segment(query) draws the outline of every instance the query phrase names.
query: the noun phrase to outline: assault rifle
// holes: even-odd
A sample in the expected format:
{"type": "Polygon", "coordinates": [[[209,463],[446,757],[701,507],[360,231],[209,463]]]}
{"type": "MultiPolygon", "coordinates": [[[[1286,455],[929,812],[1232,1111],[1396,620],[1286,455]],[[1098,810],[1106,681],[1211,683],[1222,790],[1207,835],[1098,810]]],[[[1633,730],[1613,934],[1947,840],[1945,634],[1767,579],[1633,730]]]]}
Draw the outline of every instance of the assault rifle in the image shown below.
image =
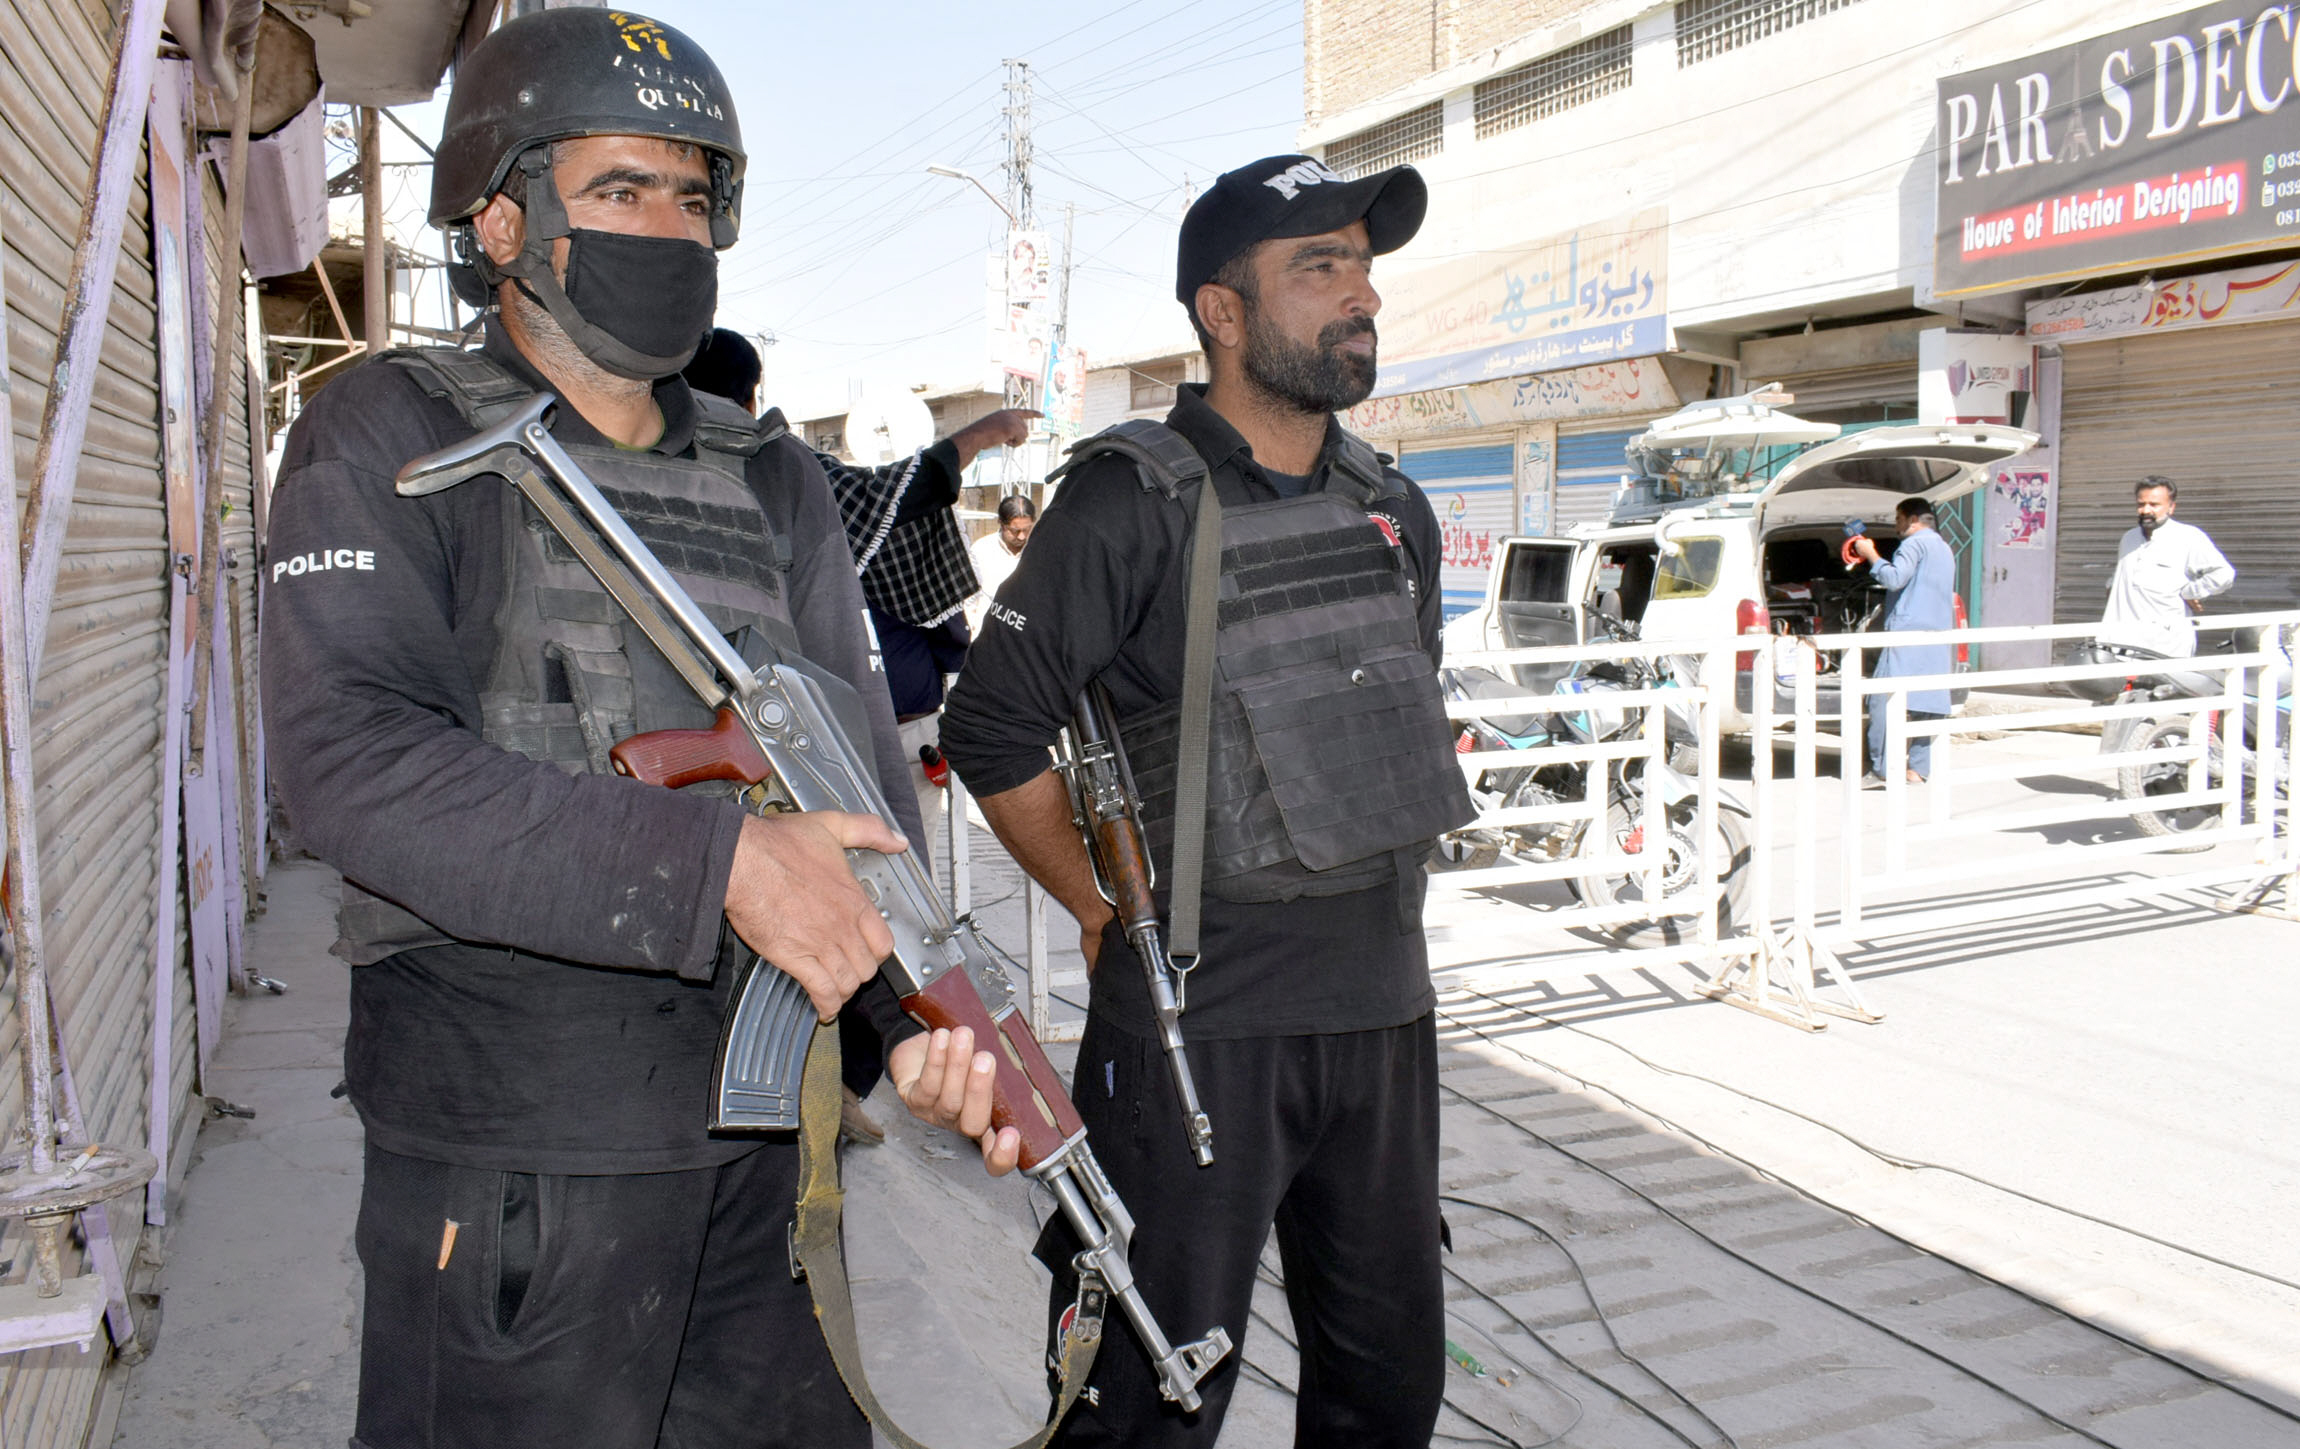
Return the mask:
{"type": "MultiPolygon", "coordinates": [[[[428,496],[480,475],[499,475],[518,488],[717,717],[711,729],[653,732],[625,739],[611,754],[620,773],[672,788],[710,780],[777,788],[791,807],[892,817],[866,757],[856,749],[861,700],[843,679],[801,658],[771,650],[769,662],[754,670],[716,628],[543,425],[556,396],[542,392],[515,413],[466,441],[410,462],[397,476],[401,496],[428,496]]],[[[931,1028],[972,1027],[976,1042],[997,1058],[992,1123],[1019,1129],[1022,1171],[1050,1189],[1082,1244],[1079,1269],[1100,1275],[1154,1362],[1164,1395],[1191,1411],[1200,1405],[1196,1385],[1232,1347],[1222,1326],[1193,1342],[1171,1344],[1140,1295],[1127,1259],[1134,1222],[1092,1153],[1076,1108],[1013,1001],[1013,988],[968,918],[953,919],[916,854],[849,849],[847,863],[892,930],[895,950],[880,968],[910,1017],[931,1028]]],[[[715,1074],[713,1128],[791,1130],[799,1125],[798,1094],[816,1013],[794,978],[753,956],[727,1019],[715,1074]]]]}
{"type": "Polygon", "coordinates": [[[1152,1005],[1183,1113],[1187,1137],[1199,1166],[1212,1164],[1212,1129],[1197,1095],[1180,1028],[1181,990],[1187,971],[1177,971],[1166,950],[1154,896],[1155,876],[1139,816],[1140,800],[1106,688],[1094,680],[1079,694],[1065,738],[1065,760],[1058,766],[1069,788],[1075,822],[1085,840],[1100,894],[1116,911],[1122,928],[1147,973],[1152,1005]]]}

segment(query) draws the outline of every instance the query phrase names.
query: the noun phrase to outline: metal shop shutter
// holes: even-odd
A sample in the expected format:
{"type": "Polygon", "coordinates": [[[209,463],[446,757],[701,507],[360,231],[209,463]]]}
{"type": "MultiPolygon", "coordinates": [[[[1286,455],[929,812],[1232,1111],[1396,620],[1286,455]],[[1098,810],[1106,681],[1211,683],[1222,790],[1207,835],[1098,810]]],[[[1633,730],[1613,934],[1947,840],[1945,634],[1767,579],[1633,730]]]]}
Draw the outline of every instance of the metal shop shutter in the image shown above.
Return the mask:
{"type": "Polygon", "coordinates": [[[1630,471],[1625,454],[1627,444],[1646,429],[1642,426],[1599,432],[1567,433],[1561,429],[1557,442],[1556,496],[1552,532],[1561,535],[1580,523],[1603,523],[1608,516],[1612,499],[1622,478],[1630,471]]]}
{"type": "Polygon", "coordinates": [[[1443,542],[1440,579],[1444,615],[1449,620],[1483,603],[1496,545],[1516,529],[1516,512],[1512,444],[1501,442],[1405,450],[1400,468],[1422,486],[1436,512],[1443,542]]]}
{"type": "Polygon", "coordinates": [[[2300,383],[2300,323],[2279,321],[2069,345],[2064,355],[2055,618],[2059,623],[2087,622],[2100,617],[2122,534],[2133,525],[2132,488],[2137,477],[2160,473],[2179,484],[2178,519],[2204,529],[2238,571],[2233,589],[2206,602],[2208,613],[2290,608],[2300,593],[2300,383]]]}
{"type": "MultiPolygon", "coordinates": [[[[143,1142],[151,1026],[167,565],[159,441],[148,192],[139,164],[130,203],[33,709],[34,765],[53,990],[89,1132],[100,1140],[143,1142]]],[[[6,304],[13,404],[10,431],[19,481],[29,484],[83,198],[93,170],[114,6],[95,0],[0,3],[0,205],[4,205],[6,304]]],[[[60,1348],[0,1357],[0,1444],[79,1444],[85,1436],[104,1356],[60,1348]]],[[[23,1110],[14,1014],[0,1012],[0,1130],[12,1130],[23,1110]]],[[[135,1252],[140,1212],[133,1196],[112,1209],[114,1239],[124,1259],[135,1252]]],[[[170,1098],[180,1113],[188,1080],[170,1098]]]]}
{"type": "Polygon", "coordinates": [[[1913,421],[1918,401],[1918,370],[1911,361],[1840,369],[1776,378],[1752,378],[1749,385],[1776,381],[1796,398],[1791,410],[1800,416],[1829,420],[1828,413],[1865,408],[1887,407],[1913,421]]]}

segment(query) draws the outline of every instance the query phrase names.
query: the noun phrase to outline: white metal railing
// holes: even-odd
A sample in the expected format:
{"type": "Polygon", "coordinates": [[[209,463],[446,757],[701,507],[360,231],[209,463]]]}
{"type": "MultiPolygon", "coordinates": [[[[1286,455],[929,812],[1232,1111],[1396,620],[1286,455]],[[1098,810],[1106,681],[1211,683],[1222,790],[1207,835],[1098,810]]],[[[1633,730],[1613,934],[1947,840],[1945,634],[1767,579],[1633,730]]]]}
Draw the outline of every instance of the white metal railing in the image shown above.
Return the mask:
{"type": "MultiPolygon", "coordinates": [[[[1798,899],[1793,931],[1818,947],[1977,924],[2066,907],[2214,886],[2238,885],[2254,903],[2300,868],[2300,840],[2291,827],[2290,647],[2300,626],[2300,610],[2198,620],[2205,636],[2260,629],[2260,647],[2156,662],[2086,660],[1948,675],[1876,677],[1868,673],[1867,653],[1896,645],[2050,640],[2062,644],[2115,643],[2114,631],[2088,625],[1830,636],[1811,641],[1820,649],[1844,651],[1836,723],[1849,754],[1868,708],[1884,711],[1883,838],[1875,865],[1861,824],[1864,807],[1849,763],[1842,769],[1836,919],[1824,923],[1816,899],[1798,899]],[[1929,688],[2023,688],[2182,672],[2217,683],[2203,696],[2089,705],[2043,696],[2028,710],[1910,719],[1906,696],[1929,688]],[[2087,755],[1964,765],[1959,741],[1978,734],[2019,735],[2125,721],[2186,721],[2186,742],[2178,748],[2097,750],[2087,755]],[[2048,842],[2043,848],[1987,849],[2014,834],[2098,821],[2116,827],[2170,810],[2214,811],[2217,823],[2173,834],[2048,842]],[[2070,805],[1993,801],[1973,788],[2112,771],[2114,793],[2070,805]],[[2147,796],[2130,787],[2139,769],[2185,766],[2184,789],[2147,796]],[[2210,854],[2187,870],[2146,869],[2100,885],[2103,862],[2137,868],[2156,856],[2210,854]],[[1934,743],[1931,775],[1921,787],[1905,779],[1909,744],[1927,737],[1934,743]],[[1978,881],[2022,886],[1971,901],[1937,889],[1978,881]]],[[[1809,816],[1828,782],[1805,766],[1794,773],[1795,810],[1809,816]]],[[[1799,756],[1825,721],[1802,703],[1791,721],[1799,756]]],[[[1797,839],[1797,875],[1819,877],[1818,843],[1808,830],[1797,839]]],[[[1796,648],[1788,661],[1801,701],[1810,693],[1811,651],[1796,648]]]]}
{"type": "MultiPolygon", "coordinates": [[[[2292,801],[2291,649],[2300,636],[2300,610],[2199,619],[2207,639],[2247,626],[2264,631],[2259,648],[2163,661],[2156,672],[2191,672],[2214,682],[2204,697],[2094,704],[2056,694],[1992,695],[1993,711],[1911,719],[1906,698],[1921,690],[2026,691],[2141,674],[2140,663],[2082,661],[1927,676],[1874,676],[1870,653],[1908,645],[2103,641],[2100,625],[2032,626],[1909,633],[1615,642],[1457,654],[1447,663],[1510,672],[1528,666],[1582,670],[1606,661],[1673,660],[1677,684],[1587,696],[1545,691],[1446,703],[1452,721],[1643,710],[1638,727],[1608,740],[1578,741],[1557,730],[1524,748],[1471,750],[1458,756],[1480,812],[1452,841],[1493,861],[1432,874],[1432,893],[1501,892],[1542,927],[1627,931],[1662,918],[1678,924],[1656,948],[1603,945],[1538,955],[1544,968],[1568,968],[1585,958],[1689,962],[1706,971],[1707,994],[1812,1029],[1830,1015],[1876,1021],[1836,954],[1852,943],[1970,927],[2062,909],[2209,888],[2229,907],[2290,914],[2300,852],[2292,801]],[[2187,722],[2179,742],[1971,757],[1976,735],[2057,740],[2074,728],[2187,722]],[[1670,820],[1665,790],[1646,787],[1634,822],[1615,811],[1610,782],[1616,769],[1650,783],[1668,778],[1670,712],[1692,728],[1691,816],[1670,820]],[[1754,653],[1749,799],[1719,774],[1720,731],[1742,653],[1754,653]],[[1884,711],[1886,756],[1881,790],[1862,790],[1863,722],[1869,709],[1884,711]],[[1720,850],[1722,814],[1739,816],[1750,840],[1741,885],[1720,850]],[[2133,822],[2169,811],[2207,811],[2210,818],[2176,835],[2134,834],[2133,822]],[[2103,774],[2087,800],[2020,789],[2042,779],[2103,774]],[[2130,780],[2163,766],[2186,770],[2182,789],[2136,798],[2130,780]],[[1903,763],[1913,739],[1934,743],[1929,781],[1910,784],[1903,763]],[[1839,654],[1838,699],[1824,711],[1817,663],[1822,650],[1839,654]],[[1670,891],[1671,832],[1690,846],[1691,874],[1670,891]],[[1834,775],[1820,767],[1832,733],[1841,746],[1834,775]],[[1491,789],[1541,772],[1538,790],[1491,789]],[[1738,903],[1720,928],[1718,902],[1738,903]],[[1822,835],[1832,805],[1837,839],[1822,835]]],[[[1030,1017],[1042,1040],[1074,1039],[1079,1024],[1051,1018],[1054,994],[1086,983],[1076,966],[1055,977],[1045,943],[1046,896],[1026,884],[1030,1017]]],[[[954,909],[966,910],[971,879],[965,794],[953,781],[947,854],[954,909]]]]}
{"type": "MultiPolygon", "coordinates": [[[[1726,863],[1717,856],[1719,686],[1690,680],[1730,680],[1730,648],[1721,645],[1675,683],[1590,696],[1550,690],[1498,697],[1447,701],[1447,717],[1458,724],[1526,714],[1545,722],[1543,740],[1520,748],[1468,750],[1457,756],[1478,807],[1478,818],[1448,842],[1493,854],[1495,864],[1434,873],[1434,890],[1483,890],[1549,882],[1567,882],[1574,905],[1519,901],[1541,912],[1545,925],[1602,928],[1694,915],[1692,938],[1678,955],[1711,957],[1719,944],[1715,908],[1726,863]],[[1650,784],[1663,779],[1673,748],[1667,732],[1671,711],[1692,728],[1701,766],[1693,772],[1695,814],[1690,822],[1672,822],[1662,789],[1643,788],[1638,819],[1616,819],[1612,785],[1617,772],[1650,784]],[[1582,742],[1563,730],[1563,715],[1602,721],[1637,709],[1643,714],[1633,732],[1582,742]],[[1672,825],[1696,842],[1693,878],[1674,892],[1667,890],[1672,825]],[[1601,880],[1634,881],[1638,899],[1608,902],[1601,880]],[[1511,803],[1525,793],[1542,803],[1511,803]]],[[[1668,663],[1689,653],[1681,642],[1616,642],[1469,652],[1448,656],[1449,668],[1486,668],[1506,678],[1519,669],[1563,666],[1571,674],[1601,663],[1668,663]]]]}

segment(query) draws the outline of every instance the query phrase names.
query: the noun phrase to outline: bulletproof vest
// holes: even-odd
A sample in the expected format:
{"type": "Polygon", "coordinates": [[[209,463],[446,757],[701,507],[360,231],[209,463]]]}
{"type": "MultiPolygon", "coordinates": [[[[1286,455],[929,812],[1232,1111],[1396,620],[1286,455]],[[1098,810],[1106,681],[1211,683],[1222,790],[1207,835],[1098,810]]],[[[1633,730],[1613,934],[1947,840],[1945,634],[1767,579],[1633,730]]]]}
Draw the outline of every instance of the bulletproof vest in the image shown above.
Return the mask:
{"type": "MultiPolygon", "coordinates": [[[[1221,571],[1210,737],[1204,891],[1220,900],[1258,902],[1337,895],[1378,885],[1419,864],[1434,837],[1473,818],[1434,667],[1423,645],[1402,553],[1368,514],[1373,502],[1406,491],[1366,443],[1346,434],[1320,491],[1269,503],[1223,497],[1221,571]]],[[[1180,704],[1172,701],[1122,722],[1150,845],[1162,868],[1171,860],[1180,704]]],[[[1080,445],[1070,465],[1112,451],[1133,459],[1142,484],[1185,502],[1211,481],[1205,464],[1173,429],[1137,419],[1080,445]]]]}
{"type": "MultiPolygon", "coordinates": [[[[495,654],[480,683],[481,735],[493,744],[576,773],[610,773],[609,749],[632,734],[660,729],[709,727],[714,716],[532,505],[510,484],[475,480],[464,487],[494,487],[502,510],[503,588],[495,619],[495,654]]],[[[790,540],[775,533],[746,474],[750,458],[782,432],[779,414],[760,419],[699,393],[695,456],[686,459],[598,444],[562,444],[710,619],[754,665],[766,657],[764,645],[795,655],[799,648],[789,609],[790,540]]],[[[449,402],[475,431],[494,424],[534,395],[530,385],[484,354],[443,349],[388,351],[379,359],[405,368],[426,391],[449,402]]],[[[451,939],[413,914],[346,881],[335,952],[356,965],[451,939]]]]}

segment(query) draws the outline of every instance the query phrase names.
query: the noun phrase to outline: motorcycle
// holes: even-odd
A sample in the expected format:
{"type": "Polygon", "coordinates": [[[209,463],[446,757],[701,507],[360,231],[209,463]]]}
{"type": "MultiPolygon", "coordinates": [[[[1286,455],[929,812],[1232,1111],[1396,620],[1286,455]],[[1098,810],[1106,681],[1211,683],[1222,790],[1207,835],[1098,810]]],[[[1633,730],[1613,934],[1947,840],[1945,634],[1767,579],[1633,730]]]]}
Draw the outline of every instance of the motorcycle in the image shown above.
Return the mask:
{"type": "MultiPolygon", "coordinates": [[[[1699,877],[1698,783],[1686,773],[1660,761],[1651,783],[1661,793],[1663,839],[1651,842],[1645,830],[1649,761],[1641,757],[1605,761],[1603,831],[1590,818],[1464,829],[1441,840],[1431,866],[1440,872],[1488,867],[1504,856],[1538,862],[1662,851],[1659,902],[1667,903],[1692,891],[1699,877]]],[[[1459,753],[1528,749],[1551,743],[1599,743],[1643,733],[1646,705],[1605,705],[1604,695],[1674,686],[1674,670],[1665,662],[1637,659],[1579,664],[1553,687],[1561,705],[1555,711],[1482,715],[1462,721],[1456,744],[1459,753]]],[[[1589,799],[1591,762],[1488,767],[1471,786],[1482,813],[1505,808],[1584,803],[1589,799]]],[[[1719,885],[1717,920],[1721,934],[1748,915],[1751,810],[1745,802],[1719,785],[1713,824],[1719,885]]],[[[1570,877],[1566,883],[1578,902],[1595,905],[1631,904],[1644,899],[1650,878],[1644,873],[1599,874],[1570,877]]],[[[1440,679],[1450,702],[1525,696],[1524,686],[1487,669],[1472,666],[1443,669],[1440,679]]],[[[1677,944],[1696,934],[1699,916],[1691,910],[1607,928],[1625,946],[1677,944]]],[[[1671,704],[1663,709],[1665,735],[1674,748],[1696,742],[1690,707],[1671,704]]],[[[1600,613],[1591,616],[1616,639],[1635,639],[1635,627],[1600,613]]]]}
{"type": "MultiPolygon", "coordinates": [[[[2118,798],[2135,801],[2190,794],[2193,788],[2188,754],[2199,721],[2205,730],[2204,779],[2207,789],[2223,788],[2232,768],[2237,774],[2240,809],[2245,819],[2253,818],[2254,792],[2249,784],[2256,756],[2259,694],[2264,677],[2276,696],[2274,748],[2280,757],[2274,788],[2278,799],[2286,798],[2291,770],[2292,673],[2288,653],[2280,666],[2248,674],[2240,720],[2230,722],[2220,710],[2130,716],[2105,721],[2102,730],[2101,754],[2163,752],[2170,758],[2124,765],[2118,773],[2118,798]]],[[[2104,705],[2223,698],[2226,692],[2224,675],[2187,666],[2189,660],[2133,645],[2100,641],[2080,648],[2078,658],[2084,662],[2129,664],[2134,672],[2119,680],[2114,677],[2069,681],[2072,691],[2104,705]]],[[[2221,809],[2217,804],[2192,804],[2134,813],[2135,826],[2146,836],[2175,838],[2219,824],[2221,809]]],[[[2260,630],[2237,630],[2229,642],[2238,650],[2251,653],[2262,646],[2260,630]]],[[[2208,844],[2180,848],[2181,852],[2209,849],[2208,844]]]]}

